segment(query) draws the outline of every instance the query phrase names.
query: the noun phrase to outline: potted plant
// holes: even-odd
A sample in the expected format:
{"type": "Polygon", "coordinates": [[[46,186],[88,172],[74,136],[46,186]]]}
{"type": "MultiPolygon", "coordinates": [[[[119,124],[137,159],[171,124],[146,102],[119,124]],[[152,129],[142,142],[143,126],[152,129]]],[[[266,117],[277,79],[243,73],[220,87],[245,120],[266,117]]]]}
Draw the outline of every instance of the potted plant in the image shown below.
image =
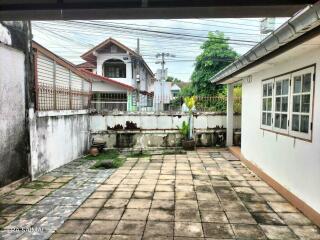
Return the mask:
{"type": "Polygon", "coordinates": [[[192,97],[186,97],[184,100],[185,105],[187,106],[189,115],[188,119],[188,123],[187,124],[184,120],[181,128],[180,128],[177,126],[180,132],[180,133],[183,137],[182,142],[182,146],[184,150],[194,150],[195,148],[195,141],[193,138],[193,123],[192,118],[193,116],[192,111],[194,110],[195,104],[195,98],[194,96],[192,97]]]}

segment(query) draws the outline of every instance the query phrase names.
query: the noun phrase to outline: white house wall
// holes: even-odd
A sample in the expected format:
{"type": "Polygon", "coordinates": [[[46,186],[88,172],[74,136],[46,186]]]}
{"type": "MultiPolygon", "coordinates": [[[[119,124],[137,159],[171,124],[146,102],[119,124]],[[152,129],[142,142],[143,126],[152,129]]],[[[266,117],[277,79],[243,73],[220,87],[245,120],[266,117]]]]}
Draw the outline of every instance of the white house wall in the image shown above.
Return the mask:
{"type": "Polygon", "coordinates": [[[129,55],[127,54],[122,54],[116,53],[118,54],[104,53],[99,53],[101,54],[97,54],[97,74],[103,76],[103,63],[108,60],[111,59],[118,59],[122,61],[126,64],[126,78],[115,78],[115,80],[128,85],[135,86],[135,82],[132,76],[132,68],[131,59],[129,55]],[[129,58],[126,60],[124,60],[124,58],[129,58]]]}
{"type": "Polygon", "coordinates": [[[319,103],[320,97],[320,62],[319,58],[320,54],[320,50],[314,50],[297,57],[292,57],[282,63],[274,65],[271,68],[252,75],[252,82],[243,82],[242,97],[242,145],[241,150],[244,157],[255,164],[270,176],[318,212],[320,212],[320,115],[320,107],[319,103]],[[260,129],[261,101],[261,80],[268,78],[304,67],[316,63],[316,74],[314,103],[313,126],[313,138],[312,142],[300,140],[266,131],[260,129]]]}

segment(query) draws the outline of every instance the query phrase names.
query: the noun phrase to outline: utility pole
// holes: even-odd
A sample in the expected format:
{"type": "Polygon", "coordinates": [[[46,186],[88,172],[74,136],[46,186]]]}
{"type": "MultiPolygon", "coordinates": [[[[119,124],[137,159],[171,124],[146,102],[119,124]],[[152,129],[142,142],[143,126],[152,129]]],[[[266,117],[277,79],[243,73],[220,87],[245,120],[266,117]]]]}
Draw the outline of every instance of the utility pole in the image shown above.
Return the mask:
{"type": "Polygon", "coordinates": [[[165,75],[165,58],[168,57],[175,57],[175,55],[169,53],[165,53],[164,52],[156,54],[156,58],[160,58],[161,56],[161,60],[157,61],[156,60],[156,64],[161,64],[161,69],[160,86],[160,110],[163,110],[164,102],[164,94],[165,80],[166,82],[165,75]]]}
{"type": "Polygon", "coordinates": [[[137,84],[137,97],[136,102],[137,106],[137,110],[140,111],[140,78],[141,80],[140,71],[140,62],[141,58],[140,53],[140,40],[141,39],[137,38],[137,47],[136,51],[138,55],[138,57],[136,63],[136,68],[137,70],[135,74],[137,76],[135,76],[137,84]]]}

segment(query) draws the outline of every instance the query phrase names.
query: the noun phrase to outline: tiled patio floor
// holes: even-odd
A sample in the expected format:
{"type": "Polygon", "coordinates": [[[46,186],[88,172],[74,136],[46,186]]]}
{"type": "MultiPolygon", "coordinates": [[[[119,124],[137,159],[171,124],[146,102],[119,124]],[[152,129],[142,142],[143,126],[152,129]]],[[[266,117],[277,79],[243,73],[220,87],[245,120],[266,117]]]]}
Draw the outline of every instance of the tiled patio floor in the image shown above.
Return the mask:
{"type": "MultiPolygon", "coordinates": [[[[57,229],[50,239],[109,239],[113,240],[128,239],[148,239],[152,240],[165,239],[175,240],[220,239],[287,239],[320,239],[320,230],[272,189],[251,172],[229,152],[223,150],[201,149],[195,152],[190,152],[186,155],[155,155],[149,158],[129,158],[125,165],[117,170],[107,179],[93,189],[91,194],[68,218],[61,227],[57,229]]],[[[40,234],[24,234],[21,239],[42,239],[40,234]]],[[[75,197],[81,196],[86,188],[83,188],[75,197]]],[[[61,214],[67,209],[60,207],[61,214]]],[[[95,182],[93,177],[90,182],[95,182]]],[[[43,228],[48,228],[44,223],[43,228]]]]}

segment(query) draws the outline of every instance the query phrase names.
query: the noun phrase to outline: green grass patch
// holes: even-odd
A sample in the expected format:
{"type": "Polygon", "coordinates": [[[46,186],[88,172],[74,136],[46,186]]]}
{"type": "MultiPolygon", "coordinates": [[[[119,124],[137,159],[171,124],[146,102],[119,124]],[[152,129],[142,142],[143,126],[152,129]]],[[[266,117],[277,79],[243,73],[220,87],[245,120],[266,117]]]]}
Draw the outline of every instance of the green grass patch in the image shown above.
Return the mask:
{"type": "Polygon", "coordinates": [[[46,188],[45,187],[50,184],[47,182],[33,181],[31,182],[26,184],[21,187],[25,188],[38,189],[46,188]]]}
{"type": "Polygon", "coordinates": [[[120,156],[120,153],[116,150],[112,149],[103,152],[96,156],[92,156],[90,155],[85,157],[85,159],[90,160],[94,160],[97,162],[90,168],[95,169],[103,169],[118,168],[122,166],[126,159],[122,156],[120,156]]]}
{"type": "Polygon", "coordinates": [[[117,150],[111,149],[112,150],[107,150],[103,152],[96,156],[93,156],[89,155],[85,157],[85,159],[90,160],[101,160],[112,159],[117,158],[120,154],[117,150]]]}

